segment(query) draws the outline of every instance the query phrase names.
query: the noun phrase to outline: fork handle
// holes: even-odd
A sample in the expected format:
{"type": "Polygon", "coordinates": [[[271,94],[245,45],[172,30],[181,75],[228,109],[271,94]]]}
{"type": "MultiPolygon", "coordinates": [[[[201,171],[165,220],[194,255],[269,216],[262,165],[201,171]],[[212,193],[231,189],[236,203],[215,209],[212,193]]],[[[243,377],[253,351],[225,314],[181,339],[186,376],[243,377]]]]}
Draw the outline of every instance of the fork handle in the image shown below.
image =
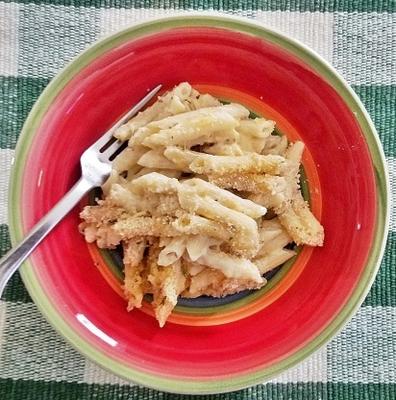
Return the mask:
{"type": "Polygon", "coordinates": [[[66,194],[32,229],[24,239],[19,244],[4,255],[0,262],[0,298],[2,295],[6,284],[11,277],[23,262],[46,236],[74,207],[88,191],[94,187],[93,183],[84,178],[81,178],[66,194]]]}

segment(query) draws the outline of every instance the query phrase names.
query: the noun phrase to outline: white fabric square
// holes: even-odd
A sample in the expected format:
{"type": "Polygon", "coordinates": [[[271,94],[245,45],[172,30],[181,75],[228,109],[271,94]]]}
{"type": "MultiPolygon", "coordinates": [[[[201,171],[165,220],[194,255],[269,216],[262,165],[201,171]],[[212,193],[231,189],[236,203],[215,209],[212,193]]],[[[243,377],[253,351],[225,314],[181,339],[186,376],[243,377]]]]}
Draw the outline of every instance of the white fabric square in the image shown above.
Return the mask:
{"type": "Polygon", "coordinates": [[[0,3],[0,75],[7,76],[16,76],[18,73],[18,64],[19,42],[18,34],[19,20],[19,5],[14,3],[0,3]]]}
{"type": "Polygon", "coordinates": [[[333,13],[323,12],[308,12],[258,11],[256,15],[256,20],[268,27],[281,32],[291,37],[300,41],[317,52],[328,61],[332,63],[333,51],[333,13]]]}

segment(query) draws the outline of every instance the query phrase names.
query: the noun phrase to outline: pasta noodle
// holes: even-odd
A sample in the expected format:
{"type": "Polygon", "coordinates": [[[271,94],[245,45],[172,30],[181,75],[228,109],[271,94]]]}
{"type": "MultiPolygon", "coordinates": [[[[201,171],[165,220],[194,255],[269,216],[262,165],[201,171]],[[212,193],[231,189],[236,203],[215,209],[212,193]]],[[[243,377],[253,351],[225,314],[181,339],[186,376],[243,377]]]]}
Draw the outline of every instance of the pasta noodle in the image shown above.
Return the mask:
{"type": "Polygon", "coordinates": [[[261,283],[263,281],[261,276],[258,270],[255,266],[250,260],[243,258],[235,257],[220,251],[214,251],[209,249],[207,252],[196,260],[199,263],[220,270],[226,277],[233,278],[249,279],[254,281],[257,283],[261,283]]]}
{"type": "Polygon", "coordinates": [[[277,248],[271,252],[261,257],[254,260],[254,264],[256,265],[259,270],[261,274],[263,274],[269,271],[282,264],[288,260],[296,254],[295,251],[282,248],[277,248]]]}
{"type": "Polygon", "coordinates": [[[254,153],[248,153],[241,156],[223,156],[201,155],[196,156],[189,166],[190,169],[194,172],[202,174],[211,174],[215,173],[221,175],[233,173],[245,174],[248,173],[267,173],[273,175],[280,174],[282,170],[284,170],[287,162],[284,158],[276,155],[269,155],[265,156],[254,153]]]}
{"type": "Polygon", "coordinates": [[[224,225],[220,222],[213,221],[203,217],[193,214],[186,213],[182,213],[175,221],[173,221],[172,225],[179,233],[189,235],[206,235],[206,236],[224,241],[229,241],[232,237],[233,233],[224,225]]]}
{"type": "Polygon", "coordinates": [[[161,151],[149,150],[141,156],[137,162],[138,165],[148,168],[165,169],[173,170],[177,169],[177,166],[163,155],[161,151]]]}
{"type": "Polygon", "coordinates": [[[245,214],[253,218],[259,218],[264,215],[265,215],[267,211],[265,207],[258,205],[253,202],[249,200],[244,199],[230,192],[223,190],[212,184],[204,181],[201,179],[194,178],[187,181],[183,184],[192,188],[196,191],[198,195],[202,195],[207,196],[226,207],[231,209],[245,214]]]}
{"type": "Polygon", "coordinates": [[[226,207],[212,199],[208,198],[203,198],[190,189],[183,188],[179,192],[179,200],[182,208],[188,211],[218,222],[226,223],[234,233],[230,240],[231,245],[235,253],[249,257],[253,255],[257,252],[258,244],[258,235],[257,224],[253,219],[242,213],[226,207]]]}
{"type": "Polygon", "coordinates": [[[115,133],[115,137],[123,141],[130,139],[133,134],[140,128],[153,121],[161,119],[171,115],[173,115],[199,108],[217,106],[221,103],[216,99],[209,95],[201,95],[186,82],[184,82],[174,88],[173,90],[158,98],[158,101],[136,116],[127,123],[119,128],[115,133]]]}

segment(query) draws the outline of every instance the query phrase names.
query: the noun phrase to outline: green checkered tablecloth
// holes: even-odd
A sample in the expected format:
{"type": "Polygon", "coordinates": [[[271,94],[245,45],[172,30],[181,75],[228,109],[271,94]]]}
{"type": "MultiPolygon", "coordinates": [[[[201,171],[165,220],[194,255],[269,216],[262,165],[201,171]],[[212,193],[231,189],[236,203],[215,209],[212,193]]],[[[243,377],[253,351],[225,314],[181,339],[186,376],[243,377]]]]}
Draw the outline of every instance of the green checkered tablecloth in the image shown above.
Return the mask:
{"type": "MultiPolygon", "coordinates": [[[[16,143],[22,125],[32,105],[49,81],[65,63],[95,40],[135,21],[185,10],[218,10],[254,19],[301,40],[321,54],[342,73],[363,101],[375,123],[384,146],[392,184],[392,196],[396,197],[396,42],[396,0],[164,0],[35,0],[0,1],[0,256],[10,248],[6,211],[9,173],[16,143]]],[[[304,362],[270,382],[234,393],[214,396],[197,396],[201,399],[371,399],[396,400],[396,215],[392,213],[389,239],[381,268],[369,295],[355,317],[330,343],[304,362]]],[[[162,393],[125,382],[87,361],[57,335],[40,314],[27,293],[17,274],[10,283],[0,304],[0,399],[26,400],[47,399],[186,399],[190,397],[162,393]]]]}

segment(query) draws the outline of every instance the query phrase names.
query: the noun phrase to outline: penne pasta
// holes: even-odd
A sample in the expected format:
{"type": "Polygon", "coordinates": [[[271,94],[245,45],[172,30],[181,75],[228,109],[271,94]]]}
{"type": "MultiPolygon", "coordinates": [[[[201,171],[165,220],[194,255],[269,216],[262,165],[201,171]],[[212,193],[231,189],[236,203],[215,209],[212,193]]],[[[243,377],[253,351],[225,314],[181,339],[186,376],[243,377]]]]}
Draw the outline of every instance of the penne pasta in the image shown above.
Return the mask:
{"type": "Polygon", "coordinates": [[[113,170],[120,172],[128,171],[137,164],[138,160],[149,150],[142,146],[137,145],[132,147],[128,147],[115,158],[112,165],[113,170]]]}
{"type": "Polygon", "coordinates": [[[261,154],[266,155],[277,155],[284,156],[286,150],[288,145],[288,142],[286,136],[280,136],[270,135],[265,142],[263,150],[262,149],[261,154]]]}
{"type": "Polygon", "coordinates": [[[245,214],[254,219],[259,218],[266,214],[266,208],[255,203],[249,200],[244,199],[232,193],[222,189],[213,184],[200,179],[195,178],[184,181],[182,184],[194,189],[199,196],[207,196],[226,207],[245,214]]]}
{"type": "Polygon", "coordinates": [[[253,260],[254,263],[260,272],[261,275],[273,269],[282,264],[291,258],[296,254],[293,250],[284,249],[282,248],[278,248],[267,254],[263,256],[253,260]]]}
{"type": "Polygon", "coordinates": [[[156,150],[149,150],[141,156],[137,162],[137,164],[143,167],[148,168],[161,169],[178,170],[177,165],[172,162],[163,155],[162,151],[156,150]]]}
{"type": "Polygon", "coordinates": [[[230,144],[222,142],[224,141],[220,141],[212,145],[208,145],[203,148],[203,151],[208,154],[226,156],[239,156],[243,154],[243,152],[239,144],[237,143],[232,143],[230,144]]]}
{"type": "Polygon", "coordinates": [[[181,213],[172,223],[172,227],[177,230],[180,234],[189,235],[205,235],[211,238],[218,239],[224,241],[229,241],[232,237],[233,233],[228,228],[228,227],[220,222],[213,221],[203,217],[193,214],[185,213],[181,213]]]}
{"type": "Polygon", "coordinates": [[[103,199],[97,200],[97,204],[86,206],[80,214],[82,221],[78,227],[87,241],[105,249],[123,249],[124,278],[123,291],[128,304],[127,310],[138,308],[152,296],[151,306],[159,325],[163,326],[177,303],[179,296],[190,298],[205,296],[221,297],[245,290],[258,290],[268,282],[262,275],[295,257],[296,251],[289,249],[296,245],[322,246],[324,238],[324,229],[309,208],[300,191],[299,175],[304,149],[303,142],[289,143],[286,136],[274,134],[275,122],[264,118],[249,118],[250,110],[237,103],[224,104],[209,94],[201,94],[188,83],[183,82],[159,97],[155,102],[118,129],[114,134],[119,140],[128,141],[128,147],[115,158],[110,176],[102,187],[103,199]]]}
{"type": "Polygon", "coordinates": [[[170,128],[161,130],[157,133],[151,135],[145,138],[142,144],[148,147],[153,148],[168,146],[181,146],[188,148],[197,145],[201,145],[205,143],[214,143],[220,140],[236,141],[239,135],[234,129],[237,125],[238,121],[226,112],[212,115],[208,115],[201,118],[197,118],[184,121],[170,128]]]}
{"type": "Polygon", "coordinates": [[[258,249],[258,235],[257,224],[252,218],[240,212],[228,208],[224,206],[212,199],[200,197],[192,190],[182,186],[178,192],[178,196],[181,207],[185,210],[191,213],[195,213],[199,215],[218,222],[226,224],[233,233],[233,235],[230,239],[231,247],[236,253],[250,257],[256,253],[258,249]]]}
{"type": "Polygon", "coordinates": [[[164,156],[169,160],[175,164],[178,169],[185,171],[190,171],[189,166],[196,158],[200,156],[201,153],[189,150],[183,150],[175,146],[168,146],[164,151],[164,156]]]}
{"type": "Polygon", "coordinates": [[[229,255],[220,251],[214,251],[209,249],[206,254],[200,257],[196,261],[200,264],[208,266],[212,268],[220,270],[226,277],[230,278],[251,280],[257,283],[262,283],[263,280],[258,269],[250,260],[229,255]]]}

